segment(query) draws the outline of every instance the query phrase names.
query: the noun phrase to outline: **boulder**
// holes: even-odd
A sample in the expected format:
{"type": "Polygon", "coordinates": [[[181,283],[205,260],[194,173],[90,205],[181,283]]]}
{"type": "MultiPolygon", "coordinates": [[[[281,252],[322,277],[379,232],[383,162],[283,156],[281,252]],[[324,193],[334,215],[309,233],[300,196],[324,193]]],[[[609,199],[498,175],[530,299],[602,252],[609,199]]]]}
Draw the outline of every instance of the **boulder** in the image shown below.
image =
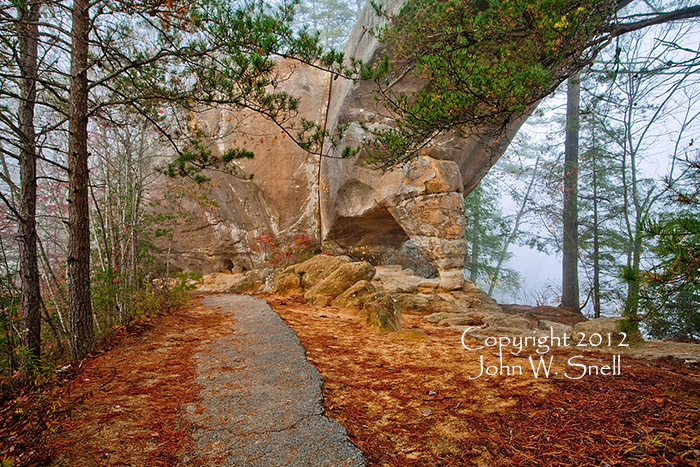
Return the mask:
{"type": "Polygon", "coordinates": [[[571,326],[557,322],[545,320],[540,320],[537,324],[537,329],[549,332],[556,336],[561,336],[565,335],[572,336],[572,326],[571,326]]]}
{"type": "Polygon", "coordinates": [[[509,314],[521,315],[535,322],[543,320],[572,326],[576,323],[586,321],[586,318],[579,312],[573,312],[561,307],[543,306],[512,305],[499,305],[502,311],[509,314]]]}
{"type": "Polygon", "coordinates": [[[216,293],[245,293],[262,291],[266,286],[272,272],[266,269],[260,270],[256,269],[241,273],[229,274],[231,273],[214,273],[203,276],[198,285],[198,289],[203,292],[216,293]]]}
{"type": "Polygon", "coordinates": [[[452,291],[450,295],[457,305],[461,308],[465,308],[478,309],[485,312],[502,314],[502,311],[496,301],[490,297],[483,291],[475,287],[470,287],[466,292],[462,290],[458,291],[452,291]]]}
{"type": "Polygon", "coordinates": [[[441,298],[421,293],[409,293],[407,294],[396,294],[396,305],[403,313],[410,312],[419,313],[429,308],[434,299],[441,300],[441,298]]]}
{"type": "Polygon", "coordinates": [[[293,266],[293,271],[301,277],[301,281],[302,289],[307,290],[311,289],[321,281],[329,276],[340,267],[350,262],[350,258],[346,256],[335,256],[319,254],[302,263],[293,266]]]}
{"type": "Polygon", "coordinates": [[[310,304],[318,306],[326,306],[357,282],[363,280],[368,281],[372,279],[375,273],[375,268],[370,264],[366,262],[352,262],[342,264],[336,268],[326,277],[318,282],[305,293],[304,297],[310,304]]]}
{"type": "Polygon", "coordinates": [[[377,272],[373,280],[376,285],[389,293],[398,294],[432,293],[436,292],[440,284],[440,280],[436,278],[425,278],[417,275],[413,270],[397,265],[383,265],[376,267],[377,272]]]}
{"type": "Polygon", "coordinates": [[[273,292],[282,295],[289,295],[303,292],[301,291],[301,276],[293,272],[281,273],[274,281],[273,292]]]}
{"type": "Polygon", "coordinates": [[[368,297],[374,295],[377,291],[376,287],[370,282],[366,280],[362,280],[357,282],[337,297],[330,305],[337,307],[357,310],[361,310],[368,297]]]}
{"type": "Polygon", "coordinates": [[[425,279],[418,284],[418,292],[421,293],[428,294],[433,293],[437,291],[440,285],[440,279],[434,278],[436,279],[425,279]]]}
{"type": "Polygon", "coordinates": [[[400,311],[396,309],[393,298],[390,295],[379,293],[371,297],[369,301],[364,304],[361,312],[368,325],[387,331],[397,331],[401,329],[401,316],[400,311]]]}
{"type": "MultiPolygon", "coordinates": [[[[612,346],[616,346],[621,343],[633,345],[645,342],[642,336],[639,329],[629,330],[629,322],[623,317],[605,317],[577,323],[572,327],[573,339],[577,342],[582,339],[584,343],[587,343],[593,334],[599,334],[602,338],[603,345],[607,346],[608,342],[608,335],[610,335],[610,342],[612,346]]],[[[593,343],[598,341],[596,336],[593,343]]]]}
{"type": "Polygon", "coordinates": [[[492,314],[486,314],[483,319],[484,323],[487,325],[486,330],[488,332],[493,332],[496,334],[511,332],[519,334],[533,330],[536,327],[528,320],[520,316],[509,315],[501,313],[494,313],[492,314]]]}
{"type": "Polygon", "coordinates": [[[383,289],[390,293],[417,293],[418,287],[425,279],[417,276],[411,270],[405,269],[398,265],[390,266],[377,266],[376,269],[377,272],[374,278],[374,282],[383,289]]]}
{"type": "MultiPolygon", "coordinates": [[[[396,305],[396,299],[389,294],[382,292],[378,292],[375,286],[367,280],[360,280],[346,290],[330,303],[337,307],[360,312],[370,326],[389,331],[396,331],[401,329],[400,319],[401,317],[401,311],[396,305]]],[[[323,298],[315,300],[321,302],[323,298]]]]}
{"type": "Polygon", "coordinates": [[[439,312],[457,313],[470,311],[469,307],[465,307],[457,303],[451,295],[443,293],[439,294],[434,293],[430,294],[425,294],[418,293],[414,294],[402,294],[396,295],[397,305],[403,312],[422,314],[426,315],[439,312]]]}
{"type": "Polygon", "coordinates": [[[243,273],[237,273],[233,274],[227,273],[212,273],[203,276],[198,284],[198,290],[211,293],[221,293],[226,292],[233,288],[237,287],[244,279],[245,277],[243,273]]]}

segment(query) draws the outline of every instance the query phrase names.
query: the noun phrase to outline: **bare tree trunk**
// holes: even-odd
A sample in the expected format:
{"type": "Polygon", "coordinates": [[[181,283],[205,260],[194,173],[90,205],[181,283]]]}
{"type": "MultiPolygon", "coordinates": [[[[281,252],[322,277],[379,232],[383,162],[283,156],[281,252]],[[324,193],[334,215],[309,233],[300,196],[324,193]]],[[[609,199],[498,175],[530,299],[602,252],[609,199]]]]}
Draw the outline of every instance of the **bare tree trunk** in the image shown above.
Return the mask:
{"type": "Polygon", "coordinates": [[[41,303],[41,308],[44,313],[44,318],[47,323],[56,343],[57,343],[61,354],[66,354],[66,349],[62,337],[65,337],[65,334],[63,334],[56,328],[50,315],[48,309],[43,301],[41,303]]]}
{"type": "Polygon", "coordinates": [[[47,288],[52,297],[53,302],[61,325],[62,331],[67,334],[68,331],[65,325],[61,309],[65,309],[67,304],[67,300],[58,280],[54,272],[41,240],[38,236],[38,245],[40,257],[43,261],[44,274],[47,288]]]}
{"type": "Polygon", "coordinates": [[[491,297],[493,293],[506,259],[509,247],[515,240],[520,229],[521,222],[527,211],[528,205],[530,202],[530,196],[537,177],[541,159],[541,154],[538,153],[528,186],[514,220],[513,226],[508,236],[505,240],[499,253],[497,265],[495,269],[487,295],[491,297]]]}
{"type": "Polygon", "coordinates": [[[593,186],[593,298],[594,318],[600,318],[601,314],[600,291],[600,259],[599,218],[598,205],[599,201],[598,196],[598,177],[596,160],[594,156],[593,161],[593,178],[592,182],[593,186]]]}
{"type": "Polygon", "coordinates": [[[635,234],[633,238],[630,242],[631,256],[628,267],[629,273],[634,279],[628,281],[627,296],[625,302],[625,314],[631,317],[636,316],[638,311],[640,295],[640,283],[638,278],[640,269],[642,246],[642,240],[639,234],[641,227],[639,221],[635,227],[635,234]]]}
{"type": "MultiPolygon", "coordinates": [[[[38,72],[38,23],[41,4],[36,0],[25,10],[18,8],[17,30],[19,42],[20,91],[21,97],[19,104],[20,168],[21,185],[20,196],[20,264],[22,307],[22,320],[21,343],[36,362],[41,359],[41,312],[40,280],[37,256],[36,206],[37,183],[36,178],[36,164],[37,158],[36,135],[34,123],[34,113],[38,72]]],[[[31,368],[31,362],[25,362],[26,368],[31,368]]]]}
{"type": "MultiPolygon", "coordinates": [[[[15,343],[12,325],[10,328],[5,330],[2,336],[7,354],[7,375],[12,375],[16,369],[13,349],[15,349],[15,343]]],[[[2,314],[2,318],[5,323],[12,323],[13,319],[12,312],[14,305],[15,296],[13,284],[9,281],[0,281],[0,294],[8,296],[12,298],[12,303],[8,306],[0,307],[0,311],[2,314]]],[[[7,259],[7,255],[2,235],[0,235],[0,262],[2,262],[2,267],[8,274],[11,270],[7,259]]],[[[12,377],[7,379],[12,385],[12,377]]]]}
{"type": "Polygon", "coordinates": [[[88,111],[88,82],[87,71],[88,61],[89,5],[88,0],[73,0],[72,16],[71,72],[69,102],[69,153],[68,157],[69,175],[69,243],[68,270],[69,305],[71,336],[71,348],[74,358],[82,358],[93,349],[94,337],[90,282],[90,240],[89,217],[88,184],[89,180],[87,139],[88,111]]]}
{"type": "Polygon", "coordinates": [[[579,312],[578,256],[578,170],[580,79],[580,72],[569,77],[567,89],[567,106],[564,175],[563,241],[562,280],[562,307],[579,312]]]}

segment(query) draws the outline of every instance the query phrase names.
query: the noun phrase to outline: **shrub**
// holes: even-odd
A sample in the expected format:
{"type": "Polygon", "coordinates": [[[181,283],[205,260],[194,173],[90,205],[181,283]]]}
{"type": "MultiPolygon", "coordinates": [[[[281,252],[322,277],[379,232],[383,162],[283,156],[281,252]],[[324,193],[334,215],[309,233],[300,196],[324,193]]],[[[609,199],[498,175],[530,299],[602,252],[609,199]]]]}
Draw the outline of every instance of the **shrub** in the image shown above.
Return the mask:
{"type": "Polygon", "coordinates": [[[303,261],[313,256],[316,252],[310,237],[302,235],[297,235],[290,243],[283,245],[277,237],[269,233],[265,233],[256,237],[251,248],[254,251],[263,253],[266,263],[274,267],[281,267],[303,261]]]}

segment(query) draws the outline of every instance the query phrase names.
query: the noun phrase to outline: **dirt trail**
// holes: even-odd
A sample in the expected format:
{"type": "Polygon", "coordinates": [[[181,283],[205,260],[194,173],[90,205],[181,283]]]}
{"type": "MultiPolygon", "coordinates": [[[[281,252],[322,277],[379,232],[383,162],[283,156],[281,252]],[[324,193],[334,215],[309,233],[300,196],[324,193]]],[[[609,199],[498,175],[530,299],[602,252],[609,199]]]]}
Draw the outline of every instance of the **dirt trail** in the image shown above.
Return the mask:
{"type": "Polygon", "coordinates": [[[264,301],[251,297],[225,294],[200,298],[195,305],[158,318],[152,327],[139,335],[130,336],[113,349],[87,362],[65,390],[65,415],[45,445],[53,466],[291,466],[336,467],[365,465],[362,453],[348,441],[345,429],[336,422],[324,416],[320,374],[305,358],[304,350],[296,336],[264,301]]]}
{"type": "Polygon", "coordinates": [[[235,318],[233,335],[222,336],[196,354],[197,383],[201,386],[200,401],[187,407],[187,418],[192,422],[196,451],[191,459],[184,460],[181,465],[199,466],[204,455],[209,458],[210,465],[223,466],[268,467],[288,466],[301,467],[358,467],[364,465],[362,453],[348,441],[346,430],[335,421],[326,417],[322,403],[322,382],[320,373],[306,360],[304,351],[297,336],[263,300],[247,296],[222,294],[205,297],[203,301],[205,305],[235,318]]]}
{"type": "MultiPolygon", "coordinates": [[[[356,316],[330,308],[314,309],[293,298],[270,298],[269,303],[298,335],[308,359],[322,373],[326,414],[339,421],[372,466],[601,466],[672,465],[676,467],[700,466],[700,375],[697,368],[623,357],[620,376],[588,376],[574,381],[561,374],[573,352],[561,348],[552,353],[556,361],[552,377],[534,379],[527,363],[532,350],[508,358],[509,365],[523,364],[524,375],[473,378],[480,373],[479,355],[462,349],[458,330],[432,325],[417,314],[404,316],[405,332],[385,333],[370,329],[356,316]]],[[[286,465],[268,455],[288,452],[289,465],[324,465],[315,462],[307,464],[292,452],[304,444],[294,431],[311,419],[322,420],[316,371],[302,368],[305,362],[285,363],[288,351],[271,329],[281,329],[299,353],[298,340],[271,311],[261,312],[260,301],[246,296],[232,309],[231,296],[219,295],[197,301],[193,306],[156,318],[148,330],[129,336],[110,350],[86,362],[76,377],[64,387],[63,414],[44,443],[44,458],[51,458],[54,466],[155,466],[286,465]],[[283,375],[281,387],[267,378],[263,369],[274,366],[283,375]],[[266,398],[270,405],[264,410],[272,419],[257,418],[256,411],[266,398]],[[295,384],[284,379],[300,371],[307,375],[295,384]],[[312,393],[311,399],[296,405],[298,392],[312,393]],[[273,351],[267,355],[255,355],[257,346],[273,351]],[[274,446],[272,454],[257,449],[261,445],[274,446]],[[291,430],[270,430],[274,425],[291,430]],[[291,395],[279,392],[292,387],[291,395]]],[[[581,361],[600,366],[610,363],[610,354],[585,353],[581,361]]],[[[358,459],[353,452],[332,447],[338,432],[324,445],[350,463],[358,459]]],[[[487,365],[498,361],[492,349],[483,350],[487,365]]],[[[323,421],[322,429],[338,425],[323,421]]]]}

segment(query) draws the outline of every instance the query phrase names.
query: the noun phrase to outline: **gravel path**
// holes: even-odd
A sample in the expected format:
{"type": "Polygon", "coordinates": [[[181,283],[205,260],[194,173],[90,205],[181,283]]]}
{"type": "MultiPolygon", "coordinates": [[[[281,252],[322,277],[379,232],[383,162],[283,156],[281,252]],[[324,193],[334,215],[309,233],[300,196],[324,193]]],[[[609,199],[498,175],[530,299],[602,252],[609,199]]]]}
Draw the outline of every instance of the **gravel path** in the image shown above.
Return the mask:
{"type": "Polygon", "coordinates": [[[200,402],[186,407],[187,417],[192,424],[196,451],[189,459],[183,459],[183,465],[201,466],[203,458],[210,466],[259,466],[263,467],[290,466],[364,466],[363,454],[348,440],[346,430],[334,420],[325,417],[322,402],[322,380],[318,371],[306,360],[304,350],[297,336],[264,301],[252,297],[222,294],[204,297],[203,304],[233,315],[235,322],[233,334],[219,339],[195,356],[197,363],[197,383],[203,387],[200,402]]]}

